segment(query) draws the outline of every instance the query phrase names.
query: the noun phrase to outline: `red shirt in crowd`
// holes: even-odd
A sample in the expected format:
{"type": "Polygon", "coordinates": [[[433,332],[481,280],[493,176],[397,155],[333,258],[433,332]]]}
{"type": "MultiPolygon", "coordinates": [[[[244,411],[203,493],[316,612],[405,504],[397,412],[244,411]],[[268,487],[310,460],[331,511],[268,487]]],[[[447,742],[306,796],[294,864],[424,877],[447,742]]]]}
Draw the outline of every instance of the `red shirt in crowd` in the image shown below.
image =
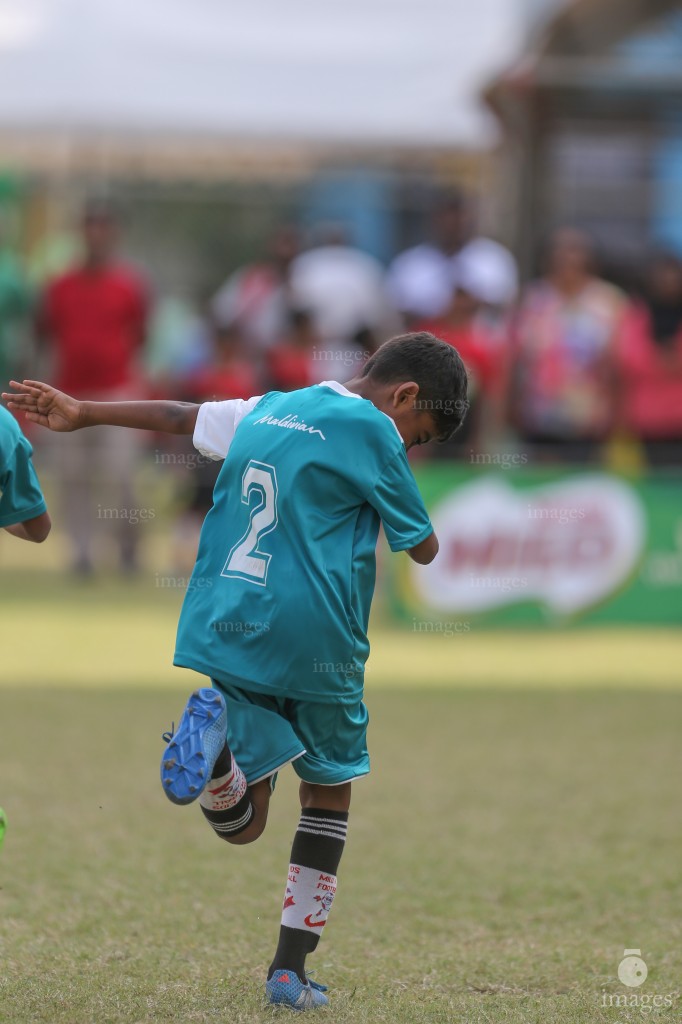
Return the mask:
{"type": "Polygon", "coordinates": [[[626,313],[619,342],[618,354],[624,389],[624,415],[627,426],[640,437],[652,440],[682,438],[682,330],[669,346],[663,347],[657,344],[653,337],[650,313],[644,305],[634,305],[626,313]]]}
{"type": "Polygon", "coordinates": [[[282,343],[269,350],[266,356],[266,366],[274,389],[287,392],[307,387],[317,383],[312,373],[312,356],[309,350],[282,343]]]}
{"type": "Polygon", "coordinates": [[[134,270],[119,264],[112,264],[96,270],[80,267],[64,274],[48,285],[44,298],[42,325],[56,356],[55,387],[77,396],[123,388],[137,382],[136,358],[144,341],[148,306],[148,294],[143,282],[134,270]]]}

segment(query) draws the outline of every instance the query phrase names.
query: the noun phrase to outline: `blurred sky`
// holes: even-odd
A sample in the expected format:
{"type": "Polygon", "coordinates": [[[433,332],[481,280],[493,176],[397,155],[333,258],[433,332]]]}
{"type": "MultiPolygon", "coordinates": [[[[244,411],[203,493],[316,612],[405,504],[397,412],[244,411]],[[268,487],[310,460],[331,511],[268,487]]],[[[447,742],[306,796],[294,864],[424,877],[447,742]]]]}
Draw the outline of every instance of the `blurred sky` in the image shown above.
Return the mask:
{"type": "Polygon", "coordinates": [[[557,7],[557,0],[0,0],[0,126],[102,127],[111,130],[194,131],[252,137],[478,146],[494,138],[494,123],[476,97],[482,85],[517,56],[527,33],[529,18],[545,7],[557,7]]]}

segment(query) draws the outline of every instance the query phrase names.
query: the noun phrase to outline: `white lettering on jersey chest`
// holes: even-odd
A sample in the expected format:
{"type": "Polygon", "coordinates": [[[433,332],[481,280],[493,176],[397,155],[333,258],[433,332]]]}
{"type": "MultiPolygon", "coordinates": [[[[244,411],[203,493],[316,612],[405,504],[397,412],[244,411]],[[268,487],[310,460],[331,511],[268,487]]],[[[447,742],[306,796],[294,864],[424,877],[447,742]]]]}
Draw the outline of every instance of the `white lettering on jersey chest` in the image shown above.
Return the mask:
{"type": "Polygon", "coordinates": [[[254,425],[263,424],[271,425],[287,429],[301,431],[319,435],[323,440],[327,440],[321,430],[308,425],[303,421],[298,419],[297,415],[292,413],[280,418],[276,418],[269,414],[262,417],[255,421],[254,425]]]}

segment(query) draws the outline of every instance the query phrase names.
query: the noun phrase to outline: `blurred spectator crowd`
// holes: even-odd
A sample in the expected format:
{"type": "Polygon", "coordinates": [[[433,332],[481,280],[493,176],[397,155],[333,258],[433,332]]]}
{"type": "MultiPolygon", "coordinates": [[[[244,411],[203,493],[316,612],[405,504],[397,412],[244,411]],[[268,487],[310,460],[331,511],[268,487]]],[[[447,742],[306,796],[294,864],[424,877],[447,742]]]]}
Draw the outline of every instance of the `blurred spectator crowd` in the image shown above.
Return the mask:
{"type": "MultiPolygon", "coordinates": [[[[499,243],[478,233],[472,205],[459,193],[441,200],[433,212],[429,237],[395,257],[388,267],[353,246],[341,225],[322,226],[311,240],[290,224],[278,228],[260,262],[241,267],[222,282],[208,302],[164,331],[146,274],[118,255],[122,223],[109,202],[89,202],[81,220],[81,256],[37,292],[29,288],[20,261],[0,242],[0,375],[4,383],[12,377],[43,377],[74,396],[103,400],[149,396],[198,401],[249,397],[271,389],[292,390],[327,380],[346,381],[359,374],[366,359],[385,339],[404,330],[428,330],[457,348],[469,370],[471,409],[465,426],[454,441],[417,456],[495,463],[494,452],[513,449],[524,453],[524,461],[594,462],[615,447],[629,445],[640,460],[656,465],[678,464],[682,453],[682,260],[675,252],[653,252],[636,288],[626,292],[602,278],[589,237],[573,229],[562,229],[549,238],[539,278],[521,286],[515,258],[499,243]]],[[[140,438],[99,427],[69,439],[33,436],[34,441],[53,446],[55,472],[63,488],[76,568],[86,573],[91,565],[92,489],[101,475],[118,490],[118,501],[132,502],[133,476],[140,438]]],[[[198,472],[189,511],[201,515],[209,505],[215,466],[198,472]]],[[[122,566],[135,567],[134,531],[121,530],[122,566]]]]}

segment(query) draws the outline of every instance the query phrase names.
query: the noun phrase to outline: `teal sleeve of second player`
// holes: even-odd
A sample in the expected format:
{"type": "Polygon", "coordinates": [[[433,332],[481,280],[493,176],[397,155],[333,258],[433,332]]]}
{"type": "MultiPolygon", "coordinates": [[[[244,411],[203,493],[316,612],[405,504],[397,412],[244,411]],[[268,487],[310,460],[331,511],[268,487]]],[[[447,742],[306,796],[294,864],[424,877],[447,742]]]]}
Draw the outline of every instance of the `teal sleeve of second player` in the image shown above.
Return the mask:
{"type": "Polygon", "coordinates": [[[46,511],[46,505],[37,476],[31,461],[32,447],[26,438],[20,435],[13,449],[8,455],[7,460],[0,469],[0,527],[12,525],[37,517],[46,511]]]}
{"type": "Polygon", "coordinates": [[[420,543],[433,532],[433,527],[408,462],[405,450],[401,449],[389,462],[382,472],[374,487],[366,499],[380,516],[390,548],[395,552],[409,549],[420,543]]]}

